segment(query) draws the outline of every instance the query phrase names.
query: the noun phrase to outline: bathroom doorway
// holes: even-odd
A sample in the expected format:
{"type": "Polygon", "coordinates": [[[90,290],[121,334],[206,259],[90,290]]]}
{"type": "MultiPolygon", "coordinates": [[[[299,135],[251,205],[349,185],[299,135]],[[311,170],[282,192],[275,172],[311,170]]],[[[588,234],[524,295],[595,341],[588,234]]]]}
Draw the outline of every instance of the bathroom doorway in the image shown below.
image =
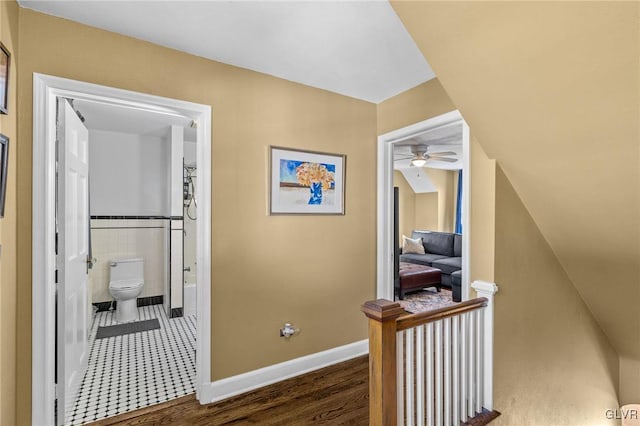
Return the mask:
{"type": "MultiPolygon", "coordinates": [[[[210,357],[210,107],[46,76],[36,75],[34,110],[34,201],[33,418],[34,424],[82,424],[141,408],[199,391],[200,386],[209,381],[210,357]],[[88,135],[87,153],[89,171],[82,184],[68,184],[49,173],[55,170],[55,128],[64,133],[66,126],[56,119],[56,102],[64,107],[76,126],[68,135],[75,135],[84,127],[88,135]],[[80,263],[86,264],[87,284],[75,293],[73,309],[63,309],[60,304],[70,279],[61,282],[55,262],[56,244],[68,235],[87,251],[80,263]],[[76,196],[65,197],[64,188],[84,188],[89,202],[85,204],[76,196]],[[39,286],[58,278],[57,294],[39,286]],[[75,203],[79,206],[73,215],[65,215],[64,207],[75,203]],[[61,311],[74,314],[76,319],[66,323],[61,311]],[[37,205],[38,193],[45,200],[40,210],[37,205]],[[185,289],[185,279],[188,275],[192,293],[185,289]],[[69,342],[68,336],[82,336],[78,341],[69,342]],[[190,266],[185,265],[186,250],[190,256],[190,266]],[[189,168],[184,162],[189,149],[189,168]],[[38,93],[44,96],[43,102],[38,102],[38,93]],[[185,221],[186,211],[193,219],[185,221]],[[79,323],[86,326],[71,330],[79,323]],[[206,179],[197,181],[198,174],[206,179]]],[[[60,144],[60,158],[78,147],[72,139],[68,147],[60,144]]]]}

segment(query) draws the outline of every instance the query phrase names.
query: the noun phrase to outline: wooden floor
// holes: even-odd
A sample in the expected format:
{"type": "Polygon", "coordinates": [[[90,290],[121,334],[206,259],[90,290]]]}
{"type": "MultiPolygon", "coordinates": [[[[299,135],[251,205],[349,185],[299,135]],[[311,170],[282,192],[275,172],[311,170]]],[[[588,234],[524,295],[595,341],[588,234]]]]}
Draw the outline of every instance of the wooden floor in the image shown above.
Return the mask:
{"type": "Polygon", "coordinates": [[[103,420],[90,424],[95,426],[118,425],[239,425],[253,424],[263,426],[276,425],[368,425],[368,357],[364,356],[325,368],[308,374],[283,381],[218,403],[207,405],[200,405],[193,395],[188,396],[166,403],[103,420]]]}

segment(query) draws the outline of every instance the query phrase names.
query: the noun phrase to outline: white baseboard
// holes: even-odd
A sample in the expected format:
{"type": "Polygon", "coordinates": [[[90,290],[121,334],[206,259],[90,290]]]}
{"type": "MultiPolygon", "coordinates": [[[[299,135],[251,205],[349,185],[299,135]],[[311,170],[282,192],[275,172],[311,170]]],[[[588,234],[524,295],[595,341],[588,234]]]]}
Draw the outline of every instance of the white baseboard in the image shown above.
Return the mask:
{"type": "Polygon", "coordinates": [[[363,355],[368,354],[368,340],[360,341],[298,358],[213,382],[203,384],[199,393],[199,400],[202,405],[222,400],[262,387],[338,363],[363,355]]]}

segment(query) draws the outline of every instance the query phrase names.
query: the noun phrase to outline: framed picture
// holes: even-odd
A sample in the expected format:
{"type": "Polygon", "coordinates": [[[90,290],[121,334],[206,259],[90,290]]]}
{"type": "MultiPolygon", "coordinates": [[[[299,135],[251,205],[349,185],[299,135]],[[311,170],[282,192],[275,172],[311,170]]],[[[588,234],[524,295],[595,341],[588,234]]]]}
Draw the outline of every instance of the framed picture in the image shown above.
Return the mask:
{"type": "Polygon", "coordinates": [[[292,149],[270,146],[270,215],[287,214],[328,214],[343,215],[345,211],[345,178],[346,156],[342,155],[292,149]]]}
{"type": "Polygon", "coordinates": [[[0,113],[4,114],[8,114],[8,97],[9,75],[10,57],[10,53],[2,43],[0,43],[0,113]]]}
{"type": "Polygon", "coordinates": [[[4,217],[5,203],[6,193],[7,179],[8,157],[9,142],[9,138],[1,134],[0,135],[0,217],[4,217]]]}

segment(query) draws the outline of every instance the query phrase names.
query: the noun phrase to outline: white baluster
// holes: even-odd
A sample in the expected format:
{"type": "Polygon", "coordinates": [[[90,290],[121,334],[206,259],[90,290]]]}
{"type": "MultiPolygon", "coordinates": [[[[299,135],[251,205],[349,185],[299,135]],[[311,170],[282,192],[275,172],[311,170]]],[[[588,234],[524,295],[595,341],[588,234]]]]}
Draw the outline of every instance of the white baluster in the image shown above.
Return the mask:
{"type": "Polygon", "coordinates": [[[476,402],[475,409],[477,413],[482,412],[482,401],[483,373],[483,316],[484,308],[476,311],[476,348],[477,352],[476,359],[476,402]]]}
{"type": "Polygon", "coordinates": [[[494,295],[498,292],[498,287],[495,283],[491,283],[482,281],[474,281],[471,286],[476,290],[478,297],[485,297],[488,301],[483,317],[484,317],[483,344],[484,342],[483,353],[483,407],[489,411],[493,410],[493,334],[494,302],[494,295]]]}
{"type": "Polygon", "coordinates": [[[396,385],[397,405],[397,425],[404,425],[404,389],[405,387],[403,382],[404,378],[403,370],[404,362],[404,347],[405,331],[398,331],[396,339],[396,379],[397,381],[396,385]]]}
{"type": "Polygon", "coordinates": [[[414,366],[414,359],[413,361],[414,350],[413,346],[414,340],[414,330],[411,328],[406,330],[406,340],[405,344],[406,364],[405,366],[406,376],[405,386],[406,390],[406,426],[413,426],[414,412],[414,402],[413,398],[414,382],[413,378],[414,366]]]}
{"type": "Polygon", "coordinates": [[[444,423],[443,421],[444,426],[451,426],[451,318],[445,318],[444,321],[444,423]]]}
{"type": "Polygon", "coordinates": [[[474,410],[475,408],[475,385],[474,381],[475,375],[475,360],[477,352],[475,346],[475,316],[472,311],[469,315],[468,338],[468,349],[469,357],[468,374],[467,376],[468,386],[467,414],[470,419],[475,416],[474,410]]]}
{"type": "Polygon", "coordinates": [[[435,378],[434,371],[434,336],[433,338],[434,328],[433,323],[428,323],[426,327],[426,388],[427,386],[426,395],[427,426],[435,426],[434,405],[434,382],[435,378]]]}
{"type": "Polygon", "coordinates": [[[460,389],[459,382],[460,378],[459,373],[459,363],[460,343],[459,339],[460,319],[459,315],[452,318],[452,398],[452,417],[453,425],[460,425],[460,411],[459,407],[460,399],[460,389]]]}
{"type": "Polygon", "coordinates": [[[461,398],[459,407],[460,419],[463,423],[467,420],[466,407],[466,401],[468,397],[467,392],[467,377],[468,343],[468,316],[466,313],[461,315],[460,319],[461,323],[461,334],[460,338],[461,348],[460,371],[461,376],[460,383],[461,388],[460,393],[461,398]]]}
{"type": "Polygon", "coordinates": [[[442,348],[443,344],[442,340],[442,320],[435,322],[435,424],[439,426],[443,424],[442,420],[443,418],[443,392],[442,388],[443,384],[443,375],[442,348]]]}
{"type": "Polygon", "coordinates": [[[416,363],[416,426],[424,426],[425,413],[424,408],[424,398],[425,400],[424,391],[425,384],[424,369],[425,352],[424,341],[425,325],[416,327],[416,356],[415,354],[416,363]]]}

